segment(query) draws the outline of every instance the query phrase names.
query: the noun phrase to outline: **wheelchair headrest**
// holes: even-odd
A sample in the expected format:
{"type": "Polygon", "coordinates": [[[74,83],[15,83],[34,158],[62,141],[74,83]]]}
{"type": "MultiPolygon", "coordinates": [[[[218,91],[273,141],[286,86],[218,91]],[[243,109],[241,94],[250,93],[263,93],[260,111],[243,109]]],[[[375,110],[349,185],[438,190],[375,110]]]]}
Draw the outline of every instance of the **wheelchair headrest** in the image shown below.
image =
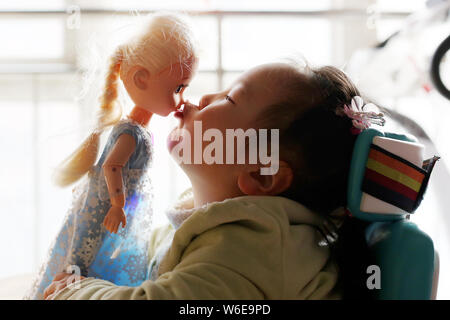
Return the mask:
{"type": "Polygon", "coordinates": [[[423,161],[423,152],[424,146],[418,142],[414,136],[384,132],[371,128],[361,132],[356,140],[352,158],[348,184],[348,209],[354,217],[368,221],[389,221],[402,219],[416,210],[423,198],[431,172],[439,156],[423,161]]]}

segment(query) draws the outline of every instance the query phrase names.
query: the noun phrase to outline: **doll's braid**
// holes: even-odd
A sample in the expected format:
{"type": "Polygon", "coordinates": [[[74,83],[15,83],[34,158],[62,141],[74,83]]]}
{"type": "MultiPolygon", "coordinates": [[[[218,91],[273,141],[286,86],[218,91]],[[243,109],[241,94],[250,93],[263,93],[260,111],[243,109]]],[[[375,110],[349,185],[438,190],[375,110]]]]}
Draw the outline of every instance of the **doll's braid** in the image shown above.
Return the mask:
{"type": "Polygon", "coordinates": [[[118,85],[120,72],[120,68],[123,58],[123,51],[120,46],[112,56],[111,56],[106,78],[103,94],[100,98],[100,109],[98,113],[98,117],[97,130],[101,131],[108,126],[113,125],[119,121],[122,115],[122,110],[121,105],[117,103],[118,93],[118,85]]]}
{"type": "Polygon", "coordinates": [[[70,156],[65,159],[55,170],[53,174],[53,181],[58,185],[62,187],[70,185],[80,179],[94,164],[97,158],[99,148],[100,136],[103,130],[117,123],[120,119],[122,115],[122,107],[117,103],[118,91],[118,86],[120,66],[123,58],[122,49],[119,47],[111,59],[107,73],[104,91],[100,99],[100,107],[98,114],[97,127],[70,156]]]}

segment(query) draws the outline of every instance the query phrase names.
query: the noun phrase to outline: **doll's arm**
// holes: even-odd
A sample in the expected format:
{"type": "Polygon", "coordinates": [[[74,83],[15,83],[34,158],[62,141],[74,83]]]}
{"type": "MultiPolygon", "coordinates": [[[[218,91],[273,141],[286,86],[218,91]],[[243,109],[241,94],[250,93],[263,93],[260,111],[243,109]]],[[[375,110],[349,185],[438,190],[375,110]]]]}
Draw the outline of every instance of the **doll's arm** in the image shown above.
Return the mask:
{"type": "Polygon", "coordinates": [[[123,208],[125,204],[125,196],[123,187],[122,168],[123,168],[134,151],[136,146],[136,142],[132,136],[128,134],[122,134],[117,140],[102,166],[112,206],[123,208]]]}

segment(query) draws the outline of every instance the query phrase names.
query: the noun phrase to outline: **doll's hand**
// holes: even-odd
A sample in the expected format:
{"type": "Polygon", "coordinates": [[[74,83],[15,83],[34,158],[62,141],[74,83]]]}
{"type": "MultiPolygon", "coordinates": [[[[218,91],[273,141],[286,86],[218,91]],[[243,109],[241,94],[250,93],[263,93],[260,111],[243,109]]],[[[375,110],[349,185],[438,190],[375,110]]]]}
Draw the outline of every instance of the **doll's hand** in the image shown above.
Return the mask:
{"type": "Polygon", "coordinates": [[[109,232],[113,233],[117,233],[119,225],[122,221],[122,227],[126,227],[126,217],[123,208],[116,206],[112,206],[109,210],[104,220],[103,224],[109,232]]]}

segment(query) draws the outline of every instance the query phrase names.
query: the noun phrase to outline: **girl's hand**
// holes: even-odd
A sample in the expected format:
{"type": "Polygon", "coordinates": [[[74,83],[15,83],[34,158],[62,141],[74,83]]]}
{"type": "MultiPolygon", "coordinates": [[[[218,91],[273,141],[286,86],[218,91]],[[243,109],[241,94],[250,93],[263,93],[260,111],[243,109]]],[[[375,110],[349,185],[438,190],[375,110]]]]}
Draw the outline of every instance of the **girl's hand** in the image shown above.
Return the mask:
{"type": "Polygon", "coordinates": [[[44,298],[45,300],[49,300],[53,299],[56,294],[63,289],[68,285],[84,279],[86,278],[82,276],[70,273],[66,273],[62,272],[64,273],[58,273],[54,278],[51,284],[45,289],[44,294],[44,298]]]}
{"type": "Polygon", "coordinates": [[[126,218],[125,213],[122,207],[114,206],[112,206],[109,210],[104,220],[103,224],[109,232],[113,233],[117,233],[120,223],[122,223],[122,227],[126,227],[126,218]]]}

